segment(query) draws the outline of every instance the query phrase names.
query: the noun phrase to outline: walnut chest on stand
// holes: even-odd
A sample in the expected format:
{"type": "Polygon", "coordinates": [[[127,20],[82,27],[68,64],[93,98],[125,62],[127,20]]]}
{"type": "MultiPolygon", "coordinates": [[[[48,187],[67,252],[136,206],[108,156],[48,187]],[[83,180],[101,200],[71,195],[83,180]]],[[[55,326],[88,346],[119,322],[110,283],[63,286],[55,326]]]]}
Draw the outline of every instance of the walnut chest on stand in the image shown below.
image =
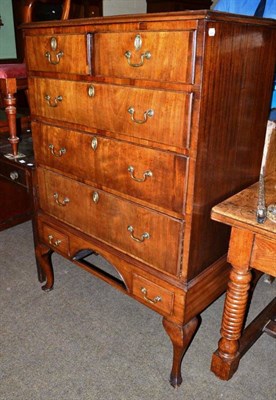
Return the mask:
{"type": "Polygon", "coordinates": [[[43,290],[51,290],[54,282],[51,254],[57,252],[163,316],[163,325],[173,344],[173,362],[170,381],[173,386],[181,385],[181,360],[198,326],[200,313],[226,290],[229,268],[226,262],[229,228],[210,220],[211,207],[258,179],[270,102],[275,60],[275,21],[243,17],[208,11],[191,11],[178,13],[122,16],[29,24],[24,26],[33,139],[37,173],[38,205],[35,218],[37,234],[36,257],[47,278],[43,290]],[[108,261],[118,273],[119,279],[86,260],[91,253],[108,261]]]}

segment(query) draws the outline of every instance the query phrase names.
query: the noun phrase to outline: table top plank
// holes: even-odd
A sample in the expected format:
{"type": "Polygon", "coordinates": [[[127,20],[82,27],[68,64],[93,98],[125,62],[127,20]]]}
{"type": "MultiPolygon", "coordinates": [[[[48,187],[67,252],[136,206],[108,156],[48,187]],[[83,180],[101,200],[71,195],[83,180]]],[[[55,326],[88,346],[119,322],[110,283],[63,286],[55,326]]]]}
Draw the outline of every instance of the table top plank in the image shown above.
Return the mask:
{"type": "MultiPolygon", "coordinates": [[[[256,213],[258,201],[258,192],[259,184],[258,182],[236,194],[217,205],[213,207],[211,217],[214,220],[233,226],[248,229],[255,233],[259,233],[263,235],[269,236],[275,239],[276,233],[276,223],[268,219],[267,218],[263,224],[258,223],[256,219],[256,213]]],[[[265,198],[266,206],[276,203],[276,173],[273,173],[265,178],[265,198]]]]}

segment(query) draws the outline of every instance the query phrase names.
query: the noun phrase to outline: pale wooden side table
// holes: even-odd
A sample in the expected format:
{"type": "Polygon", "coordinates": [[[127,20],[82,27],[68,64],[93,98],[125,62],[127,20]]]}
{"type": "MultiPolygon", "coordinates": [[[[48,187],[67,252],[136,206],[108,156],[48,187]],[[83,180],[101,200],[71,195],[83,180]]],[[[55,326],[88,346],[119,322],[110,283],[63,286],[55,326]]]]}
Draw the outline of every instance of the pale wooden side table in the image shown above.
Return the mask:
{"type": "MultiPolygon", "coordinates": [[[[212,209],[212,219],[231,226],[232,228],[228,256],[228,260],[232,267],[230,274],[221,327],[221,338],[218,344],[218,348],[213,355],[211,369],[218,377],[224,380],[230,379],[237,369],[241,358],[264,331],[275,337],[276,331],[275,327],[276,303],[275,298],[255,319],[247,328],[243,330],[244,323],[248,302],[248,295],[251,279],[251,268],[275,277],[276,273],[276,223],[268,219],[262,224],[256,223],[256,212],[258,197],[258,183],[233,196],[212,209]]],[[[276,203],[276,172],[266,178],[265,182],[266,204],[276,203]]]]}

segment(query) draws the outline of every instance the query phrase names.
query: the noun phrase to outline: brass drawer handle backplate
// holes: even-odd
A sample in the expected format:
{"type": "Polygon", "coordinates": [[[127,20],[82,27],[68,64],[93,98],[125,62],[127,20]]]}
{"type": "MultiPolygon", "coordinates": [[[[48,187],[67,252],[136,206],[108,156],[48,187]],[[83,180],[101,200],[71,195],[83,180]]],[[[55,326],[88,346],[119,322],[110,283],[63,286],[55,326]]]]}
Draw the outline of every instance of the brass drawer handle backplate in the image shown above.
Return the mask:
{"type": "Polygon", "coordinates": [[[152,109],[150,109],[144,112],[144,118],[143,120],[135,119],[134,116],[135,110],[133,106],[129,107],[127,111],[131,114],[131,120],[136,123],[139,124],[143,124],[147,122],[148,118],[149,117],[153,117],[154,113],[154,110],[152,109]]]}
{"type": "Polygon", "coordinates": [[[139,243],[141,243],[145,241],[145,239],[149,239],[150,238],[150,234],[146,232],[144,232],[141,236],[141,238],[138,238],[133,235],[134,231],[134,228],[132,226],[128,226],[128,230],[131,234],[131,238],[135,241],[139,243]]]}
{"type": "Polygon", "coordinates": [[[96,204],[99,202],[100,196],[99,198],[99,193],[96,191],[95,190],[92,194],[92,199],[95,204],[96,204]]]}
{"type": "Polygon", "coordinates": [[[51,100],[51,96],[50,96],[46,94],[45,97],[44,97],[46,101],[50,107],[56,107],[58,106],[58,102],[61,102],[63,98],[62,97],[61,95],[58,96],[53,99],[55,100],[51,100]]]}
{"type": "Polygon", "coordinates": [[[98,146],[98,141],[96,137],[93,137],[91,142],[91,146],[94,151],[96,151],[96,150],[98,146]]]}
{"type": "Polygon", "coordinates": [[[89,97],[95,97],[95,87],[91,84],[87,89],[87,93],[89,97]]]}
{"type": "Polygon", "coordinates": [[[53,144],[49,144],[49,146],[48,146],[52,155],[56,157],[60,157],[66,153],[66,148],[62,148],[58,151],[55,151],[54,145],[53,144]]]}
{"type": "Polygon", "coordinates": [[[61,241],[62,240],[53,240],[54,238],[51,234],[50,236],[49,234],[48,239],[49,244],[55,247],[58,247],[60,245],[61,241]]]}
{"type": "Polygon", "coordinates": [[[137,182],[145,182],[147,178],[148,177],[152,177],[153,175],[152,171],[148,170],[143,173],[143,178],[136,178],[134,175],[134,168],[133,166],[129,166],[128,168],[128,172],[130,173],[131,178],[137,182]]]}
{"type": "MultiPolygon", "coordinates": [[[[55,55],[56,59],[57,60],[52,60],[51,55],[51,54],[48,50],[46,53],[45,51],[45,56],[50,64],[55,65],[59,64],[61,57],[63,57],[64,53],[61,51],[57,51],[59,52],[55,55]]],[[[53,36],[50,40],[50,46],[52,51],[55,52],[57,48],[57,39],[54,37],[53,36]]]]}
{"type": "Polygon", "coordinates": [[[143,288],[142,286],[141,291],[143,294],[144,301],[145,300],[149,303],[155,305],[157,303],[162,301],[162,297],[161,296],[157,296],[152,299],[148,298],[147,295],[147,290],[144,286],[143,288]]]}
{"type": "MultiPolygon", "coordinates": [[[[132,56],[132,52],[128,50],[124,54],[127,59],[128,64],[132,67],[140,67],[144,65],[144,60],[148,60],[151,58],[151,54],[149,51],[143,52],[140,56],[140,62],[136,63],[132,63],[131,60],[132,56]]],[[[142,39],[140,35],[139,34],[135,37],[134,41],[134,45],[135,51],[137,51],[141,49],[142,45],[142,39]]]]}
{"type": "Polygon", "coordinates": [[[68,199],[70,198],[66,197],[61,201],[59,199],[59,194],[55,192],[53,196],[55,200],[56,203],[60,206],[66,206],[66,204],[68,204],[70,200],[68,199]]]}

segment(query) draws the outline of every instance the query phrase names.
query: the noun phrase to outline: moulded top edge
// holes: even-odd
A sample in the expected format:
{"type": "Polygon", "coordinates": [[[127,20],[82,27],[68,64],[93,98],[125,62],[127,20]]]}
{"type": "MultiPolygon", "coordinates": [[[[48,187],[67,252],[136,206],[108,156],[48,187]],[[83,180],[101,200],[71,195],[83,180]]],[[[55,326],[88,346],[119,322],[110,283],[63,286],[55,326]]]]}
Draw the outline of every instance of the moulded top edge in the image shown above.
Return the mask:
{"type": "Polygon", "coordinates": [[[91,25],[116,24],[120,23],[141,22],[175,21],[196,20],[203,19],[213,21],[238,22],[238,23],[267,26],[276,28],[276,19],[260,18],[253,17],[208,10],[186,10],[188,11],[159,13],[137,14],[114,15],[114,16],[97,17],[63,20],[58,20],[38,22],[33,22],[25,24],[22,24],[20,28],[25,29],[37,28],[58,27],[56,26],[63,27],[91,25]]]}

